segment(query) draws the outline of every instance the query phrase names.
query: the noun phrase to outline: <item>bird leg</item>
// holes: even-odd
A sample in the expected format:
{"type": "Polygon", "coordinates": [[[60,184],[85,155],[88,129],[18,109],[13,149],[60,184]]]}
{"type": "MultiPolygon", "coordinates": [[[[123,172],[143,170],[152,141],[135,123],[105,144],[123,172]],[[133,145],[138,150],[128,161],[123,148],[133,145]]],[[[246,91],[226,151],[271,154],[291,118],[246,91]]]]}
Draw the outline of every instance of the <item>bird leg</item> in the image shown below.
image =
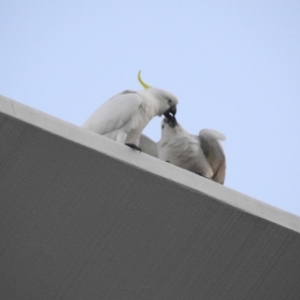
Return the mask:
{"type": "Polygon", "coordinates": [[[141,152],[141,148],[132,143],[125,143],[125,145],[129,146],[131,148],[141,152]]]}

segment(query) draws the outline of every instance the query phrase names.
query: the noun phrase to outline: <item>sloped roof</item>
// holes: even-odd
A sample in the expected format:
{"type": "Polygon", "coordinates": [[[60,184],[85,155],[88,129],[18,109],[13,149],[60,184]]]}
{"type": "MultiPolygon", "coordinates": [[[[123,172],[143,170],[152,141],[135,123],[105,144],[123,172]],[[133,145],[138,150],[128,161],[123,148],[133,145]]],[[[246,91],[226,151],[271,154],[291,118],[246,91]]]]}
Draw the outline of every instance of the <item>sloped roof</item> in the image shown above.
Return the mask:
{"type": "Polygon", "coordinates": [[[7,299],[139,299],[231,299],[297,299],[300,294],[300,218],[169,164],[98,135],[40,112],[1,96],[0,101],[0,241],[0,293],[7,299]]]}

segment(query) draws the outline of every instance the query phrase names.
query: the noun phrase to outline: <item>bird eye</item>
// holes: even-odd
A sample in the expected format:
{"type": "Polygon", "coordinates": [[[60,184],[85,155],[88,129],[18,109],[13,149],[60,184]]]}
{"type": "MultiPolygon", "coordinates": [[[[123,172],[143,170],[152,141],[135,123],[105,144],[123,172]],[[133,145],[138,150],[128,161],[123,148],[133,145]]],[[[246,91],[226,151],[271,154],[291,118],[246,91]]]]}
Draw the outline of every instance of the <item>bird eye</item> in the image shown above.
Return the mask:
{"type": "Polygon", "coordinates": [[[168,102],[169,103],[173,102],[169,99],[168,102]]]}
{"type": "Polygon", "coordinates": [[[162,125],[162,129],[164,129],[164,125],[162,125]]]}

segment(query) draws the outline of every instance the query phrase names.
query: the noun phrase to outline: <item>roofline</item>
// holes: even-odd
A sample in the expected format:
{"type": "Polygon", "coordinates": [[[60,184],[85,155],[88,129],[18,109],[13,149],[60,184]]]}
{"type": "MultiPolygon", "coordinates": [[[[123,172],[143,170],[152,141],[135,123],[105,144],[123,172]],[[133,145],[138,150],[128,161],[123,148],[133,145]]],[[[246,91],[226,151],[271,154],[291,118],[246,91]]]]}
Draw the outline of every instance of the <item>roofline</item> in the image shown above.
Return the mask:
{"type": "Polygon", "coordinates": [[[0,112],[13,117],[68,140],[95,150],[122,162],[164,178],[199,193],[205,194],[225,204],[229,205],[253,215],[277,224],[300,233],[300,217],[291,213],[282,210],[231,189],[227,187],[201,177],[193,173],[180,168],[143,153],[139,153],[124,145],[118,143],[105,137],[37,110],[6,97],[0,95],[0,112]]]}

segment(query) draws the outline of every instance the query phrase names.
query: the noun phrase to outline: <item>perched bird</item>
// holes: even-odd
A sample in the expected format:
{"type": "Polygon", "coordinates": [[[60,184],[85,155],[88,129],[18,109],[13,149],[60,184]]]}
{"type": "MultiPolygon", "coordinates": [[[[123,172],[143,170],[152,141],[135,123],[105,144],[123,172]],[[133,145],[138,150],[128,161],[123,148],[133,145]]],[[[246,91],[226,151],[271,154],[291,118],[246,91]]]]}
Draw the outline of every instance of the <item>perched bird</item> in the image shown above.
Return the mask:
{"type": "Polygon", "coordinates": [[[144,135],[141,136],[140,142],[140,146],[143,152],[169,162],[177,166],[198,174],[221,184],[224,184],[225,177],[226,161],[223,149],[218,140],[223,140],[227,139],[224,135],[214,130],[206,129],[201,130],[198,136],[189,134],[177,121],[175,117],[163,118],[161,125],[161,137],[160,141],[156,143],[144,135]]]}
{"type": "Polygon", "coordinates": [[[138,74],[138,80],[145,89],[145,90],[138,91],[126,90],[119,94],[111,98],[99,107],[87,120],[82,127],[122,143],[124,143],[134,149],[141,151],[139,144],[140,136],[144,128],[154,116],[160,116],[163,114],[167,117],[175,116],[176,112],[176,106],[178,103],[176,96],[171,93],[164,90],[152,87],[143,82],[140,76],[141,70],[138,74]]]}

